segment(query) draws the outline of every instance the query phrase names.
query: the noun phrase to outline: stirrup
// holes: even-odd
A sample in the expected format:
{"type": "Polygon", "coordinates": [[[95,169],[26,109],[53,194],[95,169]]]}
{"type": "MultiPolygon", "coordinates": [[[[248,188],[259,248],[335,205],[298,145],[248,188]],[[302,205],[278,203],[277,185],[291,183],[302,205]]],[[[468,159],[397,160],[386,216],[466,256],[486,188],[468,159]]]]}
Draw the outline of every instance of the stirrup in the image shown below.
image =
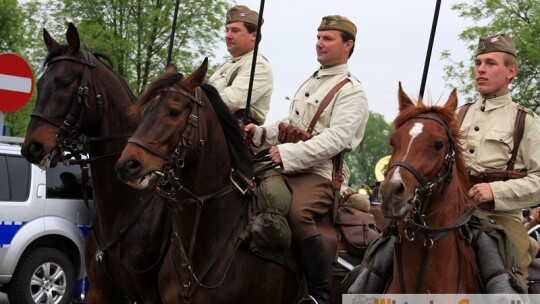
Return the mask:
{"type": "Polygon", "coordinates": [[[318,303],[311,295],[307,295],[307,296],[301,299],[298,303],[299,304],[318,304],[318,303]]]}

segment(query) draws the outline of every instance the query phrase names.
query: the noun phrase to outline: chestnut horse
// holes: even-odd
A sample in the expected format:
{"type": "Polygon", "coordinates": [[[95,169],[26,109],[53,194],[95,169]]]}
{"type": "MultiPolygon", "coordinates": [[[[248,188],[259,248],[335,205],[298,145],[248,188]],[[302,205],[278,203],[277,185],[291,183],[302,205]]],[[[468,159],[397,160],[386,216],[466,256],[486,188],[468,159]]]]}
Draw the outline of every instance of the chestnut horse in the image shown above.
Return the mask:
{"type": "Polygon", "coordinates": [[[391,144],[393,149],[386,176],[379,189],[382,201],[381,210],[384,216],[392,220],[397,241],[395,245],[393,278],[386,292],[391,293],[478,293],[477,278],[478,269],[474,250],[460,235],[459,229],[470,219],[473,204],[467,195],[468,185],[468,172],[463,159],[459,143],[460,137],[454,115],[458,102],[455,88],[444,106],[426,106],[420,98],[416,106],[403,91],[400,82],[399,89],[399,113],[394,122],[395,130],[391,137],[391,144]]]}
{"type": "Polygon", "coordinates": [[[133,300],[139,303],[161,303],[157,283],[157,275],[167,248],[170,228],[166,229],[167,215],[165,205],[151,202],[157,199],[151,193],[135,190],[118,179],[114,166],[128,138],[136,128],[137,122],[126,115],[129,107],[135,102],[135,97],[121,76],[91,53],[81,48],[78,30],[70,22],[66,35],[68,45],[59,45],[44,28],[43,35],[48,52],[44,62],[46,68],[37,85],[38,98],[21,152],[28,160],[44,169],[55,166],[60,161],[69,161],[64,158],[69,154],[80,156],[77,142],[85,142],[88,152],[87,162],[91,163],[95,210],[92,220],[92,228],[85,242],[85,265],[91,284],[85,299],[85,303],[126,303],[133,300]]]}
{"type": "MultiPolygon", "coordinates": [[[[202,65],[187,77],[178,73],[174,65],[169,66],[165,74],[151,82],[132,110],[133,114],[143,116],[137,130],[129,140],[117,164],[117,170],[122,180],[136,187],[153,187],[157,185],[155,192],[163,197],[169,208],[174,230],[171,245],[159,275],[159,285],[164,303],[296,303],[303,293],[302,282],[295,271],[290,268],[255,255],[250,251],[249,242],[245,242],[249,234],[247,226],[250,218],[251,197],[244,194],[246,183],[253,175],[250,155],[237,120],[223,102],[215,88],[204,82],[208,65],[206,58],[202,65]]],[[[341,303],[342,290],[333,290],[333,303],[341,303]]]]}

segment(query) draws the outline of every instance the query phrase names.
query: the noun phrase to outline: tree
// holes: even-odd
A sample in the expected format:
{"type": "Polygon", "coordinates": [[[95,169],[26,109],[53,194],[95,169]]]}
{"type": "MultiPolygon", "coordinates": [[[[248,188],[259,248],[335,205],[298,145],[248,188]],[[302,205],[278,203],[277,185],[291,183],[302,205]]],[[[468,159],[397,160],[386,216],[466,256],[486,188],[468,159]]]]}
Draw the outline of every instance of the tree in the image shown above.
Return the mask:
{"type": "Polygon", "coordinates": [[[349,166],[351,173],[350,181],[351,185],[365,184],[368,185],[374,185],[376,181],[374,170],[375,165],[380,158],[391,153],[391,145],[390,147],[389,142],[391,131],[391,125],[385,121],[383,115],[371,111],[370,113],[363,139],[360,146],[355,151],[346,154],[345,160],[349,166]]]}
{"type": "MultiPolygon", "coordinates": [[[[0,0],[0,53],[6,50],[15,50],[29,62],[37,79],[44,69],[42,61],[46,53],[41,30],[45,28],[61,43],[65,41],[64,35],[66,31],[68,22],[73,22],[78,28],[83,44],[90,51],[102,53],[111,58],[114,67],[126,80],[135,94],[139,94],[147,83],[162,74],[165,69],[175,3],[175,0],[92,0],[57,0],[27,1],[20,8],[15,0],[0,0]]],[[[217,47],[217,43],[221,41],[226,9],[232,5],[230,0],[200,0],[196,1],[180,1],[179,12],[171,60],[186,74],[200,65],[204,57],[213,57],[217,47]]],[[[6,114],[5,119],[10,135],[17,136],[24,136],[31,112],[35,105],[36,93],[26,107],[16,112],[6,114]]],[[[215,69],[215,65],[210,68],[210,72],[215,69]]]]}
{"type": "Polygon", "coordinates": [[[22,15],[21,9],[18,5],[18,0],[0,0],[0,53],[10,52],[17,53],[19,50],[19,46],[18,42],[20,34],[20,27],[22,15]]]}
{"type": "Polygon", "coordinates": [[[509,86],[514,100],[523,105],[529,107],[536,112],[540,112],[540,85],[539,81],[540,75],[540,49],[538,45],[540,38],[540,0],[476,0],[472,3],[459,3],[452,6],[453,10],[458,11],[461,17],[472,19],[475,25],[467,28],[460,35],[460,39],[466,42],[471,52],[471,60],[467,63],[460,61],[452,61],[450,51],[444,51],[442,55],[443,59],[450,61],[450,65],[445,66],[445,80],[458,82],[452,86],[461,88],[461,92],[468,96],[466,101],[473,101],[475,93],[475,85],[473,77],[474,60],[477,44],[479,37],[500,33],[510,34],[514,38],[518,54],[518,73],[509,86]]]}
{"type": "MultiPolygon", "coordinates": [[[[82,0],[78,1],[66,0],[62,1],[50,0],[49,7],[53,8],[51,15],[54,20],[60,20],[61,33],[65,31],[65,22],[69,20],[74,22],[82,36],[84,43],[95,51],[101,52],[110,56],[118,72],[124,76],[130,86],[136,94],[140,93],[148,82],[162,74],[166,67],[166,61],[172,26],[175,1],[171,0],[138,0],[134,1],[122,0],[82,0]],[[53,5],[60,1],[62,5],[53,5]]],[[[221,33],[224,23],[226,10],[230,5],[230,1],[222,0],[199,0],[197,1],[180,1],[179,12],[172,55],[172,60],[177,66],[179,71],[190,72],[201,63],[204,57],[212,57],[217,44],[221,40],[221,33]]]]}

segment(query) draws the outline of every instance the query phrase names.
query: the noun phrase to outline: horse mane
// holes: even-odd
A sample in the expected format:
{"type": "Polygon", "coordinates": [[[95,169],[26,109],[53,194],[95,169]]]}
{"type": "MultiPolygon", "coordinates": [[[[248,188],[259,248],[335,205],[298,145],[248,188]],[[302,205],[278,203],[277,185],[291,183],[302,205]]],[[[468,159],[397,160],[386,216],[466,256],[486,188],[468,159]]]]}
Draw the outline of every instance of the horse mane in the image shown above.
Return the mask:
{"type": "MultiPolygon", "coordinates": [[[[113,68],[112,61],[109,56],[103,53],[94,53],[83,48],[81,48],[81,51],[86,51],[93,56],[106,67],[111,72],[117,77],[124,88],[131,96],[133,100],[137,100],[133,92],[121,74],[113,68]],[[106,60],[107,62],[103,61],[106,60]]],[[[60,44],[62,45],[57,45],[53,47],[48,53],[45,58],[43,62],[43,67],[46,67],[55,57],[66,54],[70,53],[70,46],[66,44],[60,44]]]]}
{"type": "MultiPolygon", "coordinates": [[[[251,178],[253,174],[253,169],[251,161],[251,157],[243,136],[243,132],[237,120],[223,101],[216,88],[207,83],[203,83],[201,88],[208,98],[217,115],[220,124],[225,136],[227,143],[232,166],[238,171],[248,178],[251,178]]],[[[141,117],[145,108],[147,108],[153,104],[160,101],[153,97],[156,93],[176,84],[180,84],[183,89],[187,89],[181,80],[185,77],[180,73],[165,73],[148,84],[141,96],[138,102],[133,105],[130,111],[131,115],[141,117]]]]}
{"type": "MultiPolygon", "coordinates": [[[[466,208],[475,207],[471,199],[468,195],[469,181],[469,171],[467,167],[463,156],[464,151],[462,143],[464,136],[459,130],[456,114],[452,108],[434,105],[425,105],[420,97],[416,106],[411,106],[400,110],[398,115],[395,119],[393,124],[395,130],[403,125],[406,121],[419,114],[430,113],[435,115],[442,119],[449,129],[455,140],[454,146],[455,158],[455,163],[454,170],[457,174],[452,178],[458,181],[458,190],[456,194],[462,214],[466,208]]],[[[460,271],[462,274],[464,289],[470,291],[478,291],[478,285],[476,279],[478,272],[478,268],[473,248],[461,241],[457,241],[458,247],[461,253],[460,258],[460,271]]]]}

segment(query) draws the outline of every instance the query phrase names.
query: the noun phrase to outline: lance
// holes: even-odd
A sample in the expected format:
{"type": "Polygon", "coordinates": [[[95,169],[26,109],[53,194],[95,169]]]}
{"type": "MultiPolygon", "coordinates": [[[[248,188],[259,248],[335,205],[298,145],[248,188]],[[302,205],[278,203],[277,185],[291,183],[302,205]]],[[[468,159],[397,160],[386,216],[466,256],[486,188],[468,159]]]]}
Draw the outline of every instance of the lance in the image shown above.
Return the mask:
{"type": "Polygon", "coordinates": [[[167,59],[166,66],[167,67],[171,62],[172,51],[174,42],[175,32],[177,20],[178,13],[179,7],[179,0],[176,0],[176,4],[173,19],[173,21],[171,33],[167,59]]]}
{"type": "Polygon", "coordinates": [[[423,98],[424,91],[429,67],[432,50],[434,38],[436,30],[439,13],[441,4],[441,0],[437,0],[431,31],[430,36],[424,67],[421,84],[419,96],[423,98]]]}
{"type": "Polygon", "coordinates": [[[244,114],[243,120],[243,124],[247,124],[249,120],[250,107],[251,101],[251,97],[253,88],[253,84],[257,57],[260,39],[262,23],[263,23],[263,15],[265,0],[261,0],[260,5],[258,20],[256,38],[252,61],[251,72],[249,81],[248,92],[244,114]]]}

